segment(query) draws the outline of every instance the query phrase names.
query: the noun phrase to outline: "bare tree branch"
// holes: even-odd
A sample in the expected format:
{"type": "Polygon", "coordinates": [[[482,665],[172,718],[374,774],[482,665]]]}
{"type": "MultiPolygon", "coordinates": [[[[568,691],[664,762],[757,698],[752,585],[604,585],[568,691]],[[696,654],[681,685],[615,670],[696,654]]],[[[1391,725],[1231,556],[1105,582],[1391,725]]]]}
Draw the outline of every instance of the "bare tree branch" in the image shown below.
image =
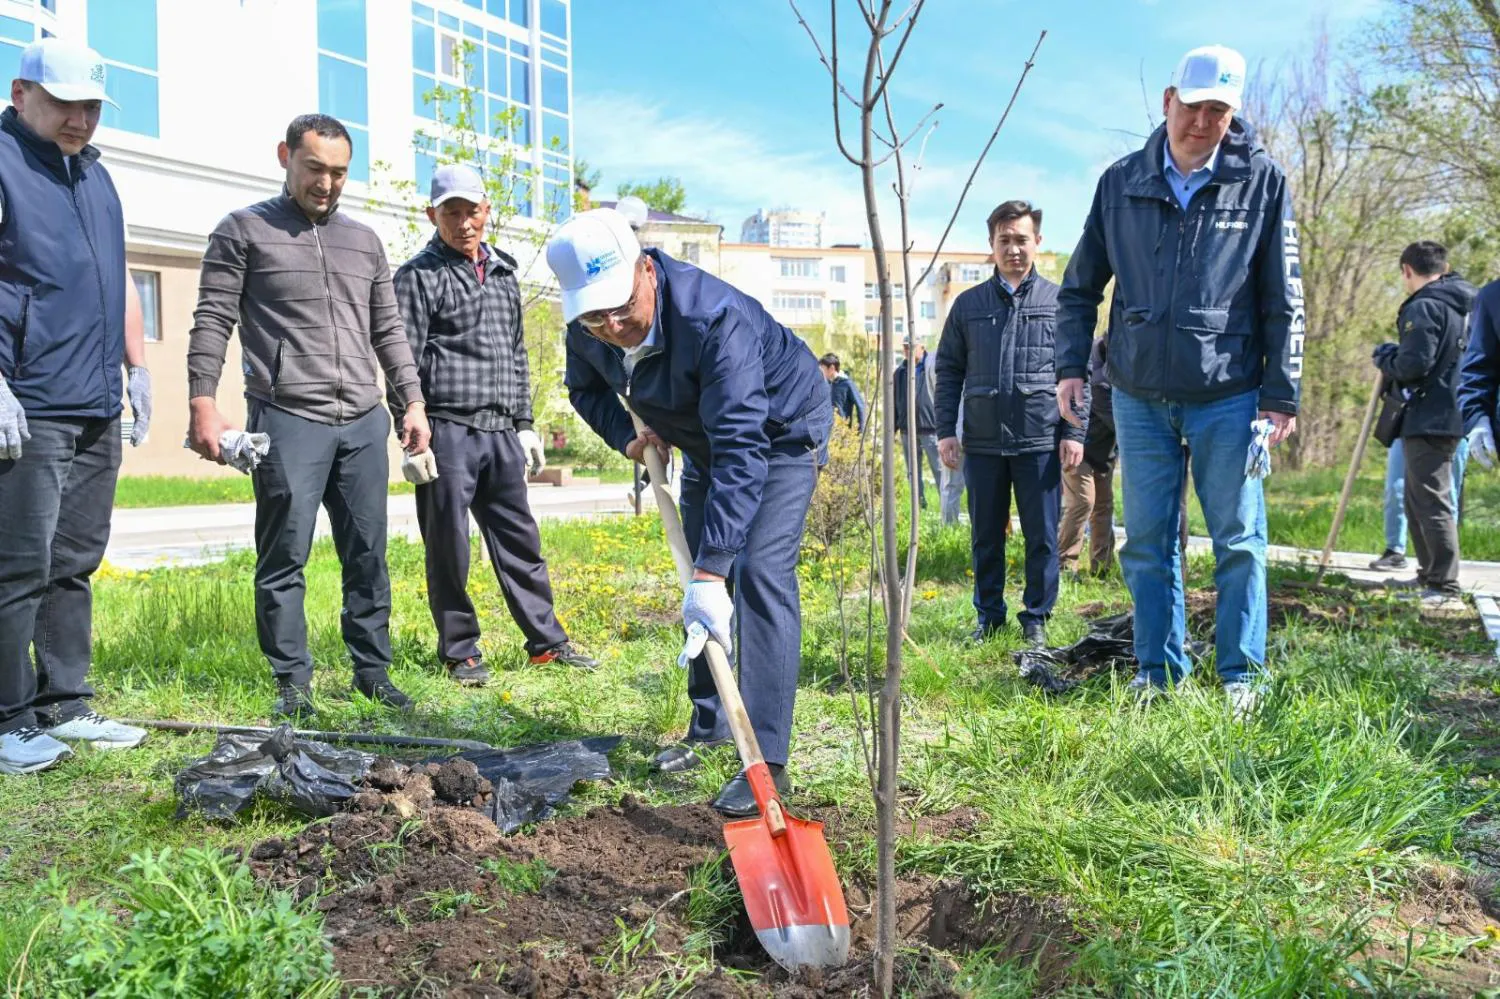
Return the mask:
{"type": "Polygon", "coordinates": [[[843,139],[839,98],[841,94],[858,108],[860,104],[842,84],[838,76],[837,0],[830,0],[831,28],[830,48],[833,56],[826,56],[815,34],[797,6],[796,0],[788,0],[790,7],[812,42],[820,60],[830,74],[833,90],[832,105],[836,147],[850,164],[859,167],[860,161],[848,149],[843,139]]]}
{"type": "Polygon", "coordinates": [[[933,251],[931,259],[917,280],[918,285],[927,279],[934,268],[978,172],[983,162],[1007,120],[1022,87],[1034,64],[1036,56],[1048,32],[1044,29],[1040,33],[1033,49],[1025,64],[1006,106],[996,126],[979,155],[967,179],[944,231],[933,251]]]}
{"type": "MultiPolygon", "coordinates": [[[[910,18],[888,67],[883,65],[881,80],[871,99],[877,101],[885,94],[886,89],[916,25],[917,20],[924,7],[925,0],[914,0],[907,13],[898,18],[897,24],[909,14],[910,18]]],[[[889,125],[894,132],[894,122],[889,125]]]]}
{"type": "MultiPolygon", "coordinates": [[[[916,134],[938,110],[944,106],[941,102],[929,110],[905,138],[894,144],[885,142],[884,137],[876,136],[891,149],[886,155],[875,161],[874,166],[881,166],[914,138],[916,134]]],[[[895,124],[888,112],[888,127],[894,130],[895,124]]]]}

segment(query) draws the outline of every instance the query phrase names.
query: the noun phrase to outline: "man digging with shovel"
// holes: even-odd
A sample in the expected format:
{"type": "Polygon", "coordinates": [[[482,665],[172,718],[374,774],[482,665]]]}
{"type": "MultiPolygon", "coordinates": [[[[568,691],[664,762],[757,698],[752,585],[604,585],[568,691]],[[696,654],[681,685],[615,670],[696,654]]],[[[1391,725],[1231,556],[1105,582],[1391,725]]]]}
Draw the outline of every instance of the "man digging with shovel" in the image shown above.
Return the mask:
{"type": "MultiPolygon", "coordinates": [[[[564,318],[568,323],[566,380],[572,405],[608,444],[638,462],[647,447],[679,447],[684,455],[679,506],[694,569],[683,605],[684,627],[698,626],[727,650],[738,650],[739,683],[754,731],[779,791],[784,791],[793,710],[800,667],[801,622],[796,567],[808,508],[833,422],[829,393],[811,350],[749,297],[711,275],[654,249],[643,251],[625,217],[610,208],[577,214],[560,228],[547,247],[547,262],[561,284],[564,318]],[[637,434],[621,395],[648,428],[637,434]]],[[[697,749],[727,742],[731,733],[699,638],[684,649],[694,713],[685,742],[657,755],[656,768],[673,773],[698,765],[697,749]]],[[[725,784],[712,805],[726,816],[754,816],[758,806],[743,772],[725,784]]]]}

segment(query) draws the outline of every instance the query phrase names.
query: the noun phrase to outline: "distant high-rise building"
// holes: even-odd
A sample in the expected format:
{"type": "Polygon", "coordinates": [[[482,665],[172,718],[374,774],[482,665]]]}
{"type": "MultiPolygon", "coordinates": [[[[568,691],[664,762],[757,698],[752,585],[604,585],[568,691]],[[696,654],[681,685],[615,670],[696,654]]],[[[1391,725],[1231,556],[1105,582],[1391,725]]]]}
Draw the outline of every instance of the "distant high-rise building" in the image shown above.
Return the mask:
{"type": "Polygon", "coordinates": [[[826,217],[824,213],[801,212],[788,210],[761,211],[743,222],[740,242],[783,247],[798,247],[815,248],[823,246],[823,229],[826,217]]]}

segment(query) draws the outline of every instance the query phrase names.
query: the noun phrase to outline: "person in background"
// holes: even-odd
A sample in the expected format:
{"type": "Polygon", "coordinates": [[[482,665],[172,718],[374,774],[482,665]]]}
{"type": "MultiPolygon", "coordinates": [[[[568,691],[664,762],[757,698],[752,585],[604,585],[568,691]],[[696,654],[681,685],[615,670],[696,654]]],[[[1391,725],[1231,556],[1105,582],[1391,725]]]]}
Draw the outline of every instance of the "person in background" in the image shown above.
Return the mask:
{"type": "Polygon", "coordinates": [[[355,691],[385,706],[407,710],[412,702],[389,678],[391,589],[386,557],[390,426],[377,377],[379,367],[401,413],[400,442],[410,455],[426,453],[430,435],[419,378],[400,318],[383,245],[374,230],[337,210],[352,154],[352,140],[342,123],[324,114],[295,117],[277,151],[286,178],[280,195],[226,215],[211,234],[201,267],[199,299],[188,349],[190,445],[202,458],[223,462],[219,440],[230,427],[214,400],[230,338],[237,327],[244,362],[249,431],[270,436],[270,451],[251,474],[255,497],[255,608],[258,639],[278,685],[274,714],[291,718],[315,712],[311,686],[313,670],[304,607],[306,568],[320,506],[327,511],[343,574],[342,636],[353,661],[355,691]]]}
{"type": "Polygon", "coordinates": [[[1469,452],[1483,469],[1492,469],[1498,457],[1494,425],[1500,418],[1500,279],[1486,284],[1477,294],[1470,314],[1467,346],[1461,362],[1458,396],[1469,452]]]}
{"type": "Polygon", "coordinates": [[[128,394],[135,415],[131,444],[142,444],[149,429],[151,385],[145,362],[143,316],[127,266],[122,205],[98,148],[91,144],[107,96],[104,87],[107,67],[95,51],[83,46],[51,37],[25,47],[0,124],[0,454],[0,696],[0,773],[29,773],[47,769],[71,754],[68,743],[83,743],[102,750],[132,748],[146,738],[146,730],[108,719],[88,707],[94,692],[87,681],[92,655],[92,575],[104,559],[120,461],[122,396],[128,394]]]}
{"type": "MultiPolygon", "coordinates": [[[[1405,503],[1405,468],[1404,449],[1401,439],[1397,438],[1388,450],[1383,499],[1385,542],[1383,554],[1368,564],[1371,569],[1400,571],[1409,566],[1406,554],[1408,527],[1405,503]]],[[[1453,484],[1452,503],[1457,522],[1462,523],[1462,506],[1461,502],[1464,477],[1471,441],[1466,437],[1459,440],[1453,456],[1453,484]]]]}
{"type": "Polygon", "coordinates": [[[819,359],[819,364],[824,377],[829,383],[830,397],[835,413],[847,423],[862,432],[865,424],[866,404],[857,386],[847,374],[842,372],[840,359],[836,353],[828,352],[819,359]]]}
{"type": "Polygon", "coordinates": [[[1477,291],[1457,274],[1449,273],[1446,248],[1434,241],[1411,243],[1400,255],[1401,280],[1408,295],[1397,315],[1399,342],[1377,345],[1372,356],[1376,367],[1403,392],[1407,400],[1400,428],[1405,466],[1405,506],[1418,563],[1417,576],[1423,609],[1432,613],[1456,613],[1465,610],[1459,579],[1459,551],[1453,481],[1453,457],[1465,430],[1458,398],[1459,365],[1468,318],[1477,291]]]}
{"type": "Polygon", "coordinates": [[[916,436],[914,441],[905,440],[908,421],[908,391],[907,362],[904,358],[897,364],[894,374],[894,407],[895,429],[909,476],[914,461],[917,466],[917,485],[919,508],[926,509],[925,480],[921,472],[921,457],[925,458],[932,471],[939,492],[941,517],[944,524],[958,523],[961,497],[966,483],[961,477],[949,473],[940,457],[936,432],[937,423],[935,406],[936,380],[935,364],[928,362],[926,346],[918,342],[912,351],[916,366],[916,436]]]}
{"type": "Polygon", "coordinates": [[[944,325],[936,360],[936,413],[941,461],[955,471],[962,460],[969,496],[975,606],[979,621],[972,637],[978,642],[1005,627],[1006,536],[1013,490],[1026,543],[1024,607],[1016,616],[1028,644],[1045,645],[1045,625],[1058,596],[1058,529],[1061,469],[1074,467],[1082,460],[1084,432],[1060,421],[1055,400],[1054,338],[1057,286],[1036,271],[1035,258],[1041,244],[1041,210],[1024,201],[1012,200],[998,205],[986,219],[995,270],[989,280],[958,295],[944,325]]]}
{"type": "MultiPolygon", "coordinates": [[[[555,662],[581,669],[595,669],[600,664],[574,647],[556,618],[547,566],[542,556],[540,534],[527,499],[527,477],[546,465],[541,441],[533,429],[530,380],[515,259],[484,241],[491,207],[482,177],[468,165],[448,164],[434,171],[427,214],[437,231],[424,249],[397,270],[393,282],[405,332],[418,368],[432,434],[430,448],[435,470],[415,487],[418,521],[424,544],[428,600],[437,633],[439,658],[450,678],[464,686],[483,686],[490,676],[479,647],[480,621],[468,593],[471,510],[480,528],[509,613],[526,638],[526,650],[533,665],[555,662]]],[[[402,417],[401,398],[391,391],[392,414],[399,427],[402,417]]]]}
{"type": "Polygon", "coordinates": [[[1061,571],[1077,572],[1082,551],[1084,528],[1087,523],[1090,545],[1090,573],[1098,578],[1107,575],[1113,567],[1115,558],[1115,537],[1113,525],[1113,481],[1117,454],[1107,369],[1107,336],[1095,338],[1090,358],[1090,406],[1082,458],[1079,464],[1062,472],[1063,501],[1058,544],[1061,571]]]}

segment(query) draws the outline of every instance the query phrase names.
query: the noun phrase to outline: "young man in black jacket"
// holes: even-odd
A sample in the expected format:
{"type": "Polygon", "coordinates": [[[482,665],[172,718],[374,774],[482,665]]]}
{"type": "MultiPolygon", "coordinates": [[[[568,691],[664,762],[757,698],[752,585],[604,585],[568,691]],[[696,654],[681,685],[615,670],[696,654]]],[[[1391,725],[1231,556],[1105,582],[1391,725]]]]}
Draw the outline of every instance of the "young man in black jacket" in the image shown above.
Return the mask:
{"type": "Polygon", "coordinates": [[[936,407],[942,461],[956,470],[963,451],[973,537],[974,601],[979,620],[974,636],[979,641],[1005,625],[1005,535],[1014,490],[1026,544],[1024,609],[1016,616],[1029,643],[1045,643],[1045,625],[1057,597],[1061,469],[1074,467],[1082,460],[1084,431],[1061,422],[1055,398],[1054,333],[1058,287],[1035,271],[1034,262],[1040,243],[1041,211],[1022,201],[1006,201],[990,213],[987,224],[996,269],[990,280],[960,294],[951,308],[938,349],[936,407]]]}
{"type": "Polygon", "coordinates": [[[942,522],[946,525],[958,523],[960,509],[959,502],[965,486],[962,468],[946,467],[939,454],[935,403],[936,391],[935,362],[929,359],[925,345],[918,343],[913,350],[916,366],[916,436],[914,445],[905,439],[908,414],[908,386],[907,363],[904,359],[896,366],[893,376],[895,429],[909,475],[914,461],[917,467],[918,500],[921,510],[926,508],[925,483],[921,471],[921,463],[924,456],[932,471],[939,493],[942,522]]]}
{"type": "MultiPolygon", "coordinates": [[[[438,167],[431,182],[429,216],[437,231],[428,245],[394,274],[395,293],[418,370],[432,430],[430,452],[435,466],[407,473],[415,483],[418,520],[425,547],[428,599],[437,632],[439,657],[451,678],[464,686],[482,686],[490,677],[479,646],[480,622],[467,592],[470,553],[469,516],[472,510],[482,533],[509,612],[525,636],[531,664],[554,662],[591,670],[599,664],[573,647],[555,616],[548,570],[540,551],[540,535],[527,501],[528,468],[538,472],[545,463],[542,445],[533,427],[528,366],[515,259],[484,241],[491,208],[482,178],[470,166],[455,164],[438,167]]],[[[391,407],[399,425],[401,412],[393,394],[391,407]]]]}
{"type": "Polygon", "coordinates": [[[1400,431],[1405,463],[1405,506],[1418,565],[1417,579],[1423,588],[1423,609],[1435,613],[1462,612],[1456,515],[1452,499],[1453,455],[1465,431],[1457,394],[1460,357],[1463,351],[1467,321],[1477,291],[1459,275],[1448,273],[1447,249],[1433,241],[1420,241],[1407,246],[1399,260],[1407,297],[1397,316],[1399,343],[1383,343],[1374,350],[1374,365],[1403,391],[1407,400],[1400,431]]]}
{"type": "Polygon", "coordinates": [[[857,386],[849,376],[841,371],[841,361],[836,353],[828,352],[819,359],[819,365],[825,379],[829,383],[830,398],[835,414],[857,430],[862,431],[865,423],[866,403],[857,386]]]}

